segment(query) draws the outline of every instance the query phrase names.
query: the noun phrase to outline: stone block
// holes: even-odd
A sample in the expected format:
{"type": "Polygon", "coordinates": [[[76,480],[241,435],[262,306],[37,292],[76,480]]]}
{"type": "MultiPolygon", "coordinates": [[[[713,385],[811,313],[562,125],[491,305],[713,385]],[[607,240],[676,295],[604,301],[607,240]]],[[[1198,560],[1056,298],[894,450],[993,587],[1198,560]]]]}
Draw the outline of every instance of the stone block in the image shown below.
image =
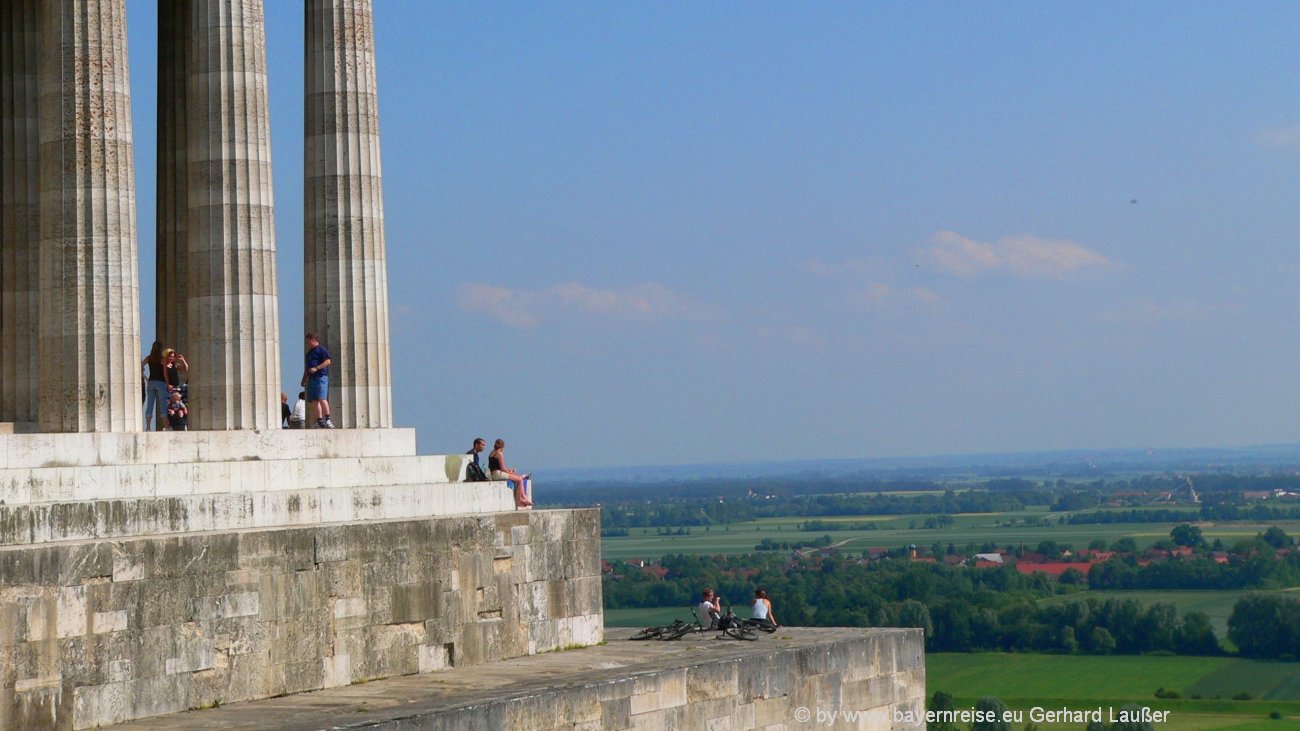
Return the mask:
{"type": "Polygon", "coordinates": [[[602,713],[601,722],[601,728],[611,730],[620,730],[630,728],[631,722],[631,696],[622,696],[601,701],[601,709],[602,713]]]}
{"type": "Polygon", "coordinates": [[[703,701],[735,696],[739,693],[738,663],[733,662],[716,662],[686,668],[685,675],[687,698],[688,702],[694,705],[703,701]]]}
{"type": "Polygon", "coordinates": [[[390,587],[392,622],[414,622],[437,617],[441,588],[435,584],[397,584],[390,587]]]}

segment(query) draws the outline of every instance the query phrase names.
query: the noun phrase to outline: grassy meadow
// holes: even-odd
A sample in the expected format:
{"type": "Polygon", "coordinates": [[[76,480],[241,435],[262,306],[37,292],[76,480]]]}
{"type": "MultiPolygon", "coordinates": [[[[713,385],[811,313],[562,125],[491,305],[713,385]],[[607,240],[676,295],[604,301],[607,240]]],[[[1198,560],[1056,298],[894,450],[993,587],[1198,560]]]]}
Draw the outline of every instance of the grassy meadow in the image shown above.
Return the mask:
{"type": "MultiPolygon", "coordinates": [[[[983,696],[998,696],[1012,709],[1048,708],[1092,709],[1100,706],[1117,708],[1132,701],[1171,713],[1165,728],[1194,730],[1233,729],[1239,731],[1300,728],[1300,663],[1276,663],[1227,658],[1124,656],[1103,657],[989,653],[971,654],[928,653],[926,661],[928,695],[941,690],[954,695],[956,708],[968,708],[983,696]],[[1159,688],[1178,691],[1181,699],[1157,699],[1154,692],[1159,688]],[[1233,700],[1234,694],[1249,693],[1252,700],[1233,700]],[[1274,710],[1283,715],[1282,721],[1268,718],[1274,710]]],[[[1085,724],[1053,723],[1039,726],[1062,731],[1083,730],[1085,724]]]]}

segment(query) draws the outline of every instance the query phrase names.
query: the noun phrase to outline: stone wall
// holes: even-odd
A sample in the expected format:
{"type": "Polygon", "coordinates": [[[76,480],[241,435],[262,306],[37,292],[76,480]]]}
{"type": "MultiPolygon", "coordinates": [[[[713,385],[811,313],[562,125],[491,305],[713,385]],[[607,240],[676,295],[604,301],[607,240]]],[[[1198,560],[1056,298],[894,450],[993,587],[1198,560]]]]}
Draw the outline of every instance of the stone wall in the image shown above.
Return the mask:
{"type": "Polygon", "coordinates": [[[502,659],[601,641],[603,635],[597,510],[529,512],[69,543],[0,549],[0,728],[85,728],[149,716],[502,659]]]}

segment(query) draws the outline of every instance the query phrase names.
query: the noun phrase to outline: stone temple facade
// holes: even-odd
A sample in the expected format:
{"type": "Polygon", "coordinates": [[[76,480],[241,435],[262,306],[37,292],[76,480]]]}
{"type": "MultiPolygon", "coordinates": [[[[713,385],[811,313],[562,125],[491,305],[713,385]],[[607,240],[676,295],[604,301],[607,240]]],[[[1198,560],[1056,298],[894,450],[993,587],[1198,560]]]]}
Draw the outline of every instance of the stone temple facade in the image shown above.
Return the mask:
{"type": "MultiPolygon", "coordinates": [[[[5,0],[0,7],[0,67],[3,248],[0,257],[0,420],[24,432],[129,432],[141,430],[139,358],[142,351],[131,103],[124,0],[5,0]]],[[[263,0],[184,0],[159,3],[156,339],[188,355],[192,430],[270,429],[279,427],[281,329],[279,319],[263,0]]],[[[373,25],[370,0],[308,0],[305,95],[305,331],[317,331],[333,356],[331,379],[334,421],[345,428],[392,427],[388,309],[373,25]]]]}
{"type": "Polygon", "coordinates": [[[465,482],[467,455],[417,455],[414,430],[393,427],[374,35],[370,0],[306,0],[304,322],[332,352],[331,399],[338,430],[281,430],[278,409],[280,348],[263,0],[161,0],[158,5],[157,339],[188,355],[192,432],[142,432],[135,172],[124,0],[0,0],[0,729],[82,729],[123,724],[136,729],[326,728],[549,729],[792,729],[807,706],[843,708],[867,713],[826,728],[918,730],[925,688],[920,630],[798,631],[746,649],[702,641],[665,654],[647,653],[640,643],[604,644],[599,509],[516,511],[508,482],[465,482]]]}

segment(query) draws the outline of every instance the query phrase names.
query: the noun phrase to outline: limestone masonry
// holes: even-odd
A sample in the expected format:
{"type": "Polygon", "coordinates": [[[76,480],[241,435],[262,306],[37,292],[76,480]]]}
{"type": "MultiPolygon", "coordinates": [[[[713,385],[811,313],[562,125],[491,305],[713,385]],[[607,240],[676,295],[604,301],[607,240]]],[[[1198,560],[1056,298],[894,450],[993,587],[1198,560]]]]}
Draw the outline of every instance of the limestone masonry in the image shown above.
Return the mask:
{"type": "Polygon", "coordinates": [[[923,640],[919,630],[795,630],[739,645],[698,637],[679,643],[604,642],[599,509],[516,511],[508,482],[465,482],[467,455],[417,455],[414,431],[393,427],[387,282],[374,35],[371,0],[305,0],[304,322],[287,344],[297,354],[302,331],[316,331],[333,356],[330,390],[336,429],[280,430],[281,352],[263,0],[165,0],[158,4],[157,340],[189,356],[190,432],[143,432],[135,178],[125,0],[3,0],[0,4],[0,730],[73,730],[128,723],[137,728],[414,729],[793,729],[805,726],[800,709],[853,711],[817,728],[906,729],[925,703],[923,640]]]}

